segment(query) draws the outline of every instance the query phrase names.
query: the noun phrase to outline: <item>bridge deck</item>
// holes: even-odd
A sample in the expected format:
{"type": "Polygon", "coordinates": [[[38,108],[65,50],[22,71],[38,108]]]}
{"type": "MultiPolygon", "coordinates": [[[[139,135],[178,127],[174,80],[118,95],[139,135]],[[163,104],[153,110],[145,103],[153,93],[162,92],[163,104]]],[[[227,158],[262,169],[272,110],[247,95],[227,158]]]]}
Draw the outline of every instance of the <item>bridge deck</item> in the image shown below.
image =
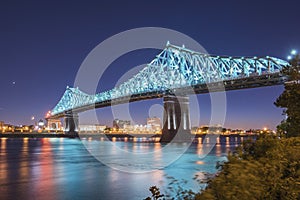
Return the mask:
{"type": "Polygon", "coordinates": [[[287,81],[287,78],[283,76],[279,73],[275,73],[273,74],[267,74],[258,76],[254,76],[224,81],[216,82],[208,84],[201,84],[189,87],[177,88],[170,90],[158,92],[150,92],[138,94],[135,94],[114,99],[85,105],[80,107],[67,110],[65,112],[50,116],[47,118],[59,118],[64,117],[65,113],[71,112],[78,113],[97,108],[101,108],[110,106],[132,102],[152,99],[161,98],[165,95],[170,94],[174,94],[174,90],[177,95],[183,95],[202,94],[212,92],[217,92],[234,90],[251,88],[262,87],[277,85],[282,84],[287,81]]]}

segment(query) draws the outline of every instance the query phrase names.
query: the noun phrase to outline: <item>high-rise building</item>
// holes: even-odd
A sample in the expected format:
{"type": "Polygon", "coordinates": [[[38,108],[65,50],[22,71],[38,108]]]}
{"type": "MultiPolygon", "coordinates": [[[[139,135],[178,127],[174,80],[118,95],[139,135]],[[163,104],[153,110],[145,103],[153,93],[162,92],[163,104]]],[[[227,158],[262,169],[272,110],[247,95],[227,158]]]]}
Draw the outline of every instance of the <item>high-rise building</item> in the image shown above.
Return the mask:
{"type": "Polygon", "coordinates": [[[128,126],[132,124],[131,123],[130,120],[126,120],[114,119],[113,122],[113,128],[120,129],[124,129],[124,126],[128,126]]]}
{"type": "Polygon", "coordinates": [[[147,118],[147,126],[152,128],[154,130],[160,130],[161,128],[161,122],[160,118],[156,117],[151,117],[153,118],[147,118]]]}

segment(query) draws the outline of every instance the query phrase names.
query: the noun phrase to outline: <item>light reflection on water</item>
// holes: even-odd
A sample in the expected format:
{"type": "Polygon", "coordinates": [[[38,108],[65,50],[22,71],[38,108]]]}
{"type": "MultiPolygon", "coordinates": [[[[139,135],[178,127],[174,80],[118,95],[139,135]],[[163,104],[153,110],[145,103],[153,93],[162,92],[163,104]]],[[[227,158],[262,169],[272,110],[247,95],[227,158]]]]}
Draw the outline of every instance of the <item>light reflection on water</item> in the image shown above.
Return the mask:
{"type": "Polygon", "coordinates": [[[7,174],[8,176],[7,172],[8,164],[9,163],[5,162],[7,160],[6,143],[7,138],[1,138],[0,153],[1,160],[0,163],[0,180],[6,180],[7,178],[7,174]]]}
{"type": "Polygon", "coordinates": [[[84,140],[85,147],[80,140],[63,138],[53,138],[33,139],[29,138],[17,139],[19,138],[12,139],[0,138],[0,153],[1,157],[0,164],[0,199],[32,199],[33,195],[37,199],[142,199],[149,195],[148,188],[153,185],[157,185],[163,191],[167,188],[168,184],[174,179],[188,181],[182,186],[188,189],[199,190],[201,186],[193,177],[203,178],[204,173],[216,173],[216,161],[224,161],[228,152],[233,150],[237,143],[238,139],[226,140],[226,143],[217,144],[207,156],[201,159],[203,148],[211,145],[200,143],[193,143],[181,157],[163,168],[160,168],[172,153],[176,154],[181,145],[177,144],[170,146],[167,153],[161,150],[166,146],[159,143],[146,143],[147,138],[140,139],[136,138],[131,141],[129,137],[122,142],[120,138],[115,138],[112,146],[106,143],[113,143],[100,137],[96,139],[89,137],[84,140]],[[107,160],[116,165],[122,163],[125,167],[134,169],[145,168],[152,166],[159,169],[151,172],[143,173],[129,173],[115,170],[103,164],[90,155],[87,149],[96,147],[100,154],[107,157],[107,160]],[[135,162],[135,157],[124,157],[124,155],[119,153],[120,148],[124,152],[132,152],[145,155],[140,162],[135,162]],[[146,157],[149,152],[152,152],[151,156],[146,157]],[[144,141],[142,142],[132,142],[134,141],[144,141]]]}

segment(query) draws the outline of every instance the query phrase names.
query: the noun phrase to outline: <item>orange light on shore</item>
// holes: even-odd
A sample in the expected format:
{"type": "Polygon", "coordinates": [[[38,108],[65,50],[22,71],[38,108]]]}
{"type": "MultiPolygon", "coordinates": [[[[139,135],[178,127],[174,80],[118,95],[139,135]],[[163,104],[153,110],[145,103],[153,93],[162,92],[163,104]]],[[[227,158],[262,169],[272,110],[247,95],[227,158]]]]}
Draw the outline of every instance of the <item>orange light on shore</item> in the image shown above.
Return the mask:
{"type": "Polygon", "coordinates": [[[49,110],[46,114],[46,118],[47,118],[51,116],[51,111],[49,110]]]}

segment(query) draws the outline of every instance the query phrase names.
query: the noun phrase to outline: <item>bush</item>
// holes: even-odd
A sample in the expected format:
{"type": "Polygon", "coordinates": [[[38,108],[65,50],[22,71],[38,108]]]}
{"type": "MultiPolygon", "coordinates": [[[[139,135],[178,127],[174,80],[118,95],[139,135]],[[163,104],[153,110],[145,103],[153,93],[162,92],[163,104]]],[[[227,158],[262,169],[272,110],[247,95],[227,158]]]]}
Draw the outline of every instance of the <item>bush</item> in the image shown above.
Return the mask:
{"type": "Polygon", "coordinates": [[[220,172],[215,178],[210,180],[207,189],[196,195],[195,199],[229,199],[281,199],[300,199],[300,138],[293,138],[281,139],[270,136],[264,136],[259,138],[258,138],[256,142],[248,141],[238,148],[236,152],[228,156],[228,162],[224,163],[220,172]]]}

